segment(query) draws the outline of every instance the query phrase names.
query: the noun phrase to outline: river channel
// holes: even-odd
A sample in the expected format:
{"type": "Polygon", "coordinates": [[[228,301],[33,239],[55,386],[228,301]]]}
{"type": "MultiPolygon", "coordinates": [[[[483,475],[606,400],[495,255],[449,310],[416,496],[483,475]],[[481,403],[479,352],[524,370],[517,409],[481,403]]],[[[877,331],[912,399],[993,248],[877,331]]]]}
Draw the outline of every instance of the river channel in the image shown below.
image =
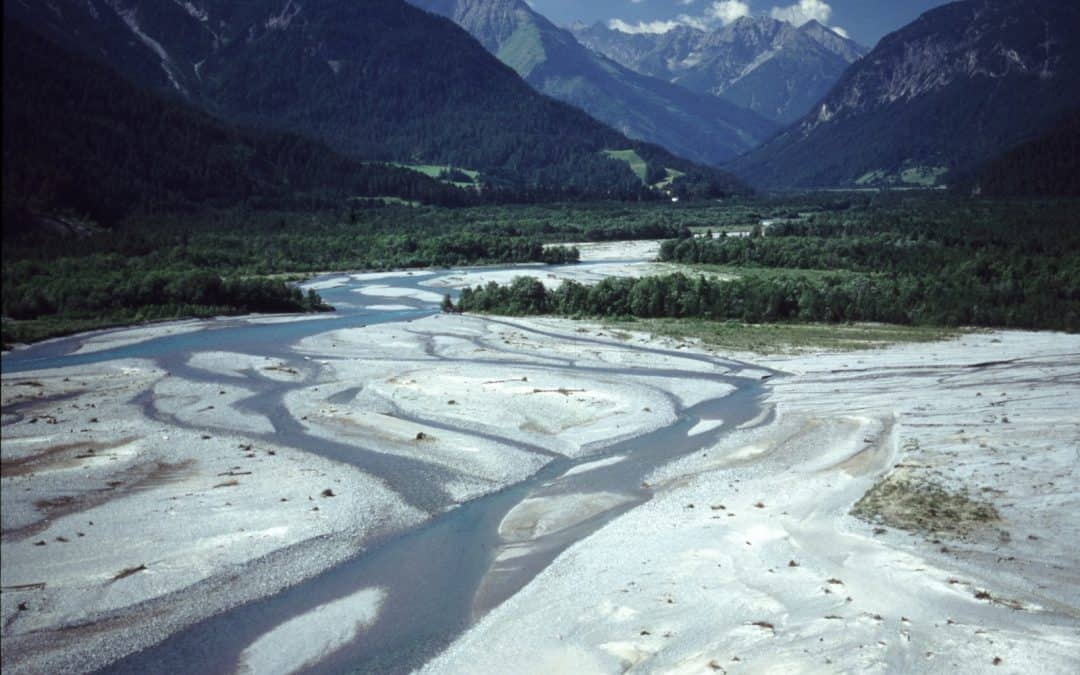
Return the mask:
{"type": "MultiPolygon", "coordinates": [[[[404,673],[422,666],[491,609],[520,589],[567,548],[621,514],[651,498],[647,475],[667,462],[708,447],[733,428],[770,419],[761,402],[766,392],[760,369],[742,363],[679,351],[628,345],[624,347],[702,367],[581,366],[568,359],[564,365],[544,364],[543,368],[591,372],[607,377],[674,378],[729,385],[728,394],[686,406],[676,404],[675,422],[636,437],[591,445],[587,456],[573,459],[508,439],[487,437],[545,455],[548,463],[529,478],[458,506],[440,487],[446,469],[415,459],[378,452],[350,441],[332,441],[310,434],[302,421],[292,418],[283,400],[288,393],[317,380],[319,355],[300,355],[292,348],[301,339],[329,331],[394,322],[406,323],[438,313],[437,303],[414,297],[381,297],[357,293],[361,286],[377,282],[351,277],[340,285],[319,292],[338,311],[321,318],[275,324],[225,318],[207,321],[197,330],[89,353],[75,353],[89,336],[76,336],[47,342],[4,356],[4,373],[74,366],[128,358],[150,359],[167,372],[195,382],[218,382],[224,377],[187,365],[192,354],[202,351],[226,351],[277,358],[304,375],[301,382],[254,378],[244,385],[256,392],[238,407],[270,418],[274,432],[243,434],[351,464],[383,481],[409,504],[432,515],[417,527],[382,535],[349,560],[276,594],[234,608],[192,625],[149,648],[113,663],[99,673],[236,673],[243,649],[279,626],[318,607],[375,586],[387,593],[375,621],[342,646],[304,670],[310,673],[404,673]],[[600,492],[624,496],[618,504],[538,540],[510,566],[495,564],[503,540],[499,523],[525,499],[600,492]],[[597,463],[588,471],[570,471],[585,463],[597,463]]],[[[432,293],[431,280],[463,271],[453,270],[430,275],[401,274],[377,278],[378,285],[432,293]]],[[[606,343],[593,337],[546,334],[584,349],[606,343]]],[[[149,417],[160,416],[148,395],[138,402],[149,417]]],[[[347,403],[356,390],[339,392],[333,403],[347,403]]],[[[515,362],[500,354],[499,365],[515,362]]]]}

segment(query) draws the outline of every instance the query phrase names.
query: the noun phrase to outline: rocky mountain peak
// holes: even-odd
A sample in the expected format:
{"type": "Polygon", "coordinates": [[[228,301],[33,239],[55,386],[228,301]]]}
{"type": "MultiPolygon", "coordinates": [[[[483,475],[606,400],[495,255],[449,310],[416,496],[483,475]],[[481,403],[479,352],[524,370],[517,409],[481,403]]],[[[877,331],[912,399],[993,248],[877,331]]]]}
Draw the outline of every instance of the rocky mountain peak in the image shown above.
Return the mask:
{"type": "Polygon", "coordinates": [[[836,85],[803,119],[733,164],[744,178],[764,184],[805,187],[848,185],[907,184],[924,185],[948,181],[1021,142],[1036,137],[1080,105],[1080,41],[1080,4],[1058,0],[960,0],[926,12],[917,20],[882,39],[873,51],[852,65],[836,85]]]}
{"type": "Polygon", "coordinates": [[[427,11],[447,17],[466,29],[484,45],[486,49],[493,52],[513,34],[520,21],[527,19],[532,13],[531,8],[521,0],[408,0],[413,4],[427,11]]]}
{"type": "MultiPolygon", "coordinates": [[[[580,108],[631,137],[658,143],[675,153],[707,163],[723,161],[742,153],[775,131],[776,125],[758,114],[706,94],[681,88],[665,80],[644,75],[584,46],[570,30],[560,28],[521,0],[408,0],[422,9],[442,15],[458,23],[538,91],[580,108]]],[[[627,49],[650,48],[646,37],[644,43],[628,39],[627,49]]],[[[585,31],[610,31],[599,25],[585,31]]]]}
{"type": "Polygon", "coordinates": [[[803,122],[806,129],[875,107],[913,99],[948,87],[958,81],[976,79],[1002,81],[1014,77],[1051,80],[1057,77],[1062,66],[1075,60],[1078,51],[1072,46],[1076,39],[1069,31],[1075,29],[1080,18],[1080,7],[1073,5],[1070,9],[1055,0],[969,0],[948,5],[926,13],[907,27],[885,37],[863,62],[821,106],[818,114],[803,122]]]}
{"type": "Polygon", "coordinates": [[[782,123],[795,121],[823,97],[851,63],[864,55],[866,49],[817,22],[812,22],[800,27],[763,15],[745,17],[708,31],[682,25],[662,34],[626,34],[597,24],[577,35],[582,42],[632,70],[670,81],[692,90],[720,97],[782,123]]]}
{"type": "Polygon", "coordinates": [[[807,36],[826,49],[840,57],[849,63],[853,63],[866,54],[869,50],[832,28],[826,26],[815,20],[811,20],[798,29],[800,33],[807,36]]]}

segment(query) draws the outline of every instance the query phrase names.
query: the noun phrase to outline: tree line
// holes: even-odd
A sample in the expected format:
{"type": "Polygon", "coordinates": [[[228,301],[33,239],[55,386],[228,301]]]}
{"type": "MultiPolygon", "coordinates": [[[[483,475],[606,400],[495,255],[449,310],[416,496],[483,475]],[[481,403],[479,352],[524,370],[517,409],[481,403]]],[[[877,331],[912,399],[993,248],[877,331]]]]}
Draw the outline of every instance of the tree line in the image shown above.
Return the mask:
{"type": "Polygon", "coordinates": [[[536,278],[520,277],[506,285],[493,284],[465,289],[450,311],[487,313],[517,316],[550,314],[573,317],[702,318],[713,320],[733,319],[751,323],[793,321],[836,323],[862,321],[901,324],[956,326],[964,325],[1080,331],[1080,314],[1076,300],[1064,297],[1054,288],[1034,286],[1025,290],[1036,292],[1028,297],[1014,288],[989,288],[976,284],[942,286],[934,280],[909,277],[894,278],[868,275],[811,277],[792,275],[769,277],[749,276],[728,280],[680,274],[634,279],[606,279],[592,286],[566,280],[557,289],[548,289],[536,278]]]}
{"type": "Polygon", "coordinates": [[[521,278],[506,286],[490,285],[464,290],[454,310],[507,314],[557,314],[567,316],[691,317],[759,322],[782,321],[848,322],[869,321],[908,324],[987,326],[1080,331],[1080,232],[1076,231],[1073,203],[991,204],[933,200],[928,203],[902,203],[855,210],[822,210],[777,222],[759,231],[758,236],[709,238],[682,237],[663,242],[659,260],[686,265],[688,272],[640,279],[607,279],[592,287],[570,282],[551,290],[536,280],[521,278]],[[715,278],[713,265],[740,276],[732,280],[715,278]]]}
{"type": "Polygon", "coordinates": [[[3,334],[5,343],[67,332],[76,326],[121,324],[146,320],[259,312],[299,312],[328,310],[316,293],[305,294],[279,278],[266,278],[281,273],[310,273],[318,271],[405,268],[496,263],[531,263],[566,264],[578,261],[579,251],[574,247],[547,245],[540,236],[489,236],[452,228],[437,235],[437,222],[411,231],[400,226],[414,211],[401,207],[402,220],[371,219],[361,226],[362,213],[353,222],[303,217],[255,218],[245,226],[232,227],[236,213],[194,229],[179,222],[155,222],[153,227],[130,226],[116,230],[106,230],[84,223],[90,234],[63,237],[38,229],[5,231],[2,279],[3,334]]]}

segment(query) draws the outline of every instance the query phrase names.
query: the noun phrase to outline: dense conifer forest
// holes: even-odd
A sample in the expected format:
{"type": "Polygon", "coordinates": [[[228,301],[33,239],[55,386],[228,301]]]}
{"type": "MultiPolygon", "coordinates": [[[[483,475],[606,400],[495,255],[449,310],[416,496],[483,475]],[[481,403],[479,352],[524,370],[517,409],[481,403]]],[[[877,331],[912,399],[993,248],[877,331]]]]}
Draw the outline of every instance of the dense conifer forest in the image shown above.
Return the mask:
{"type": "Polygon", "coordinates": [[[68,210],[107,224],[137,211],[191,211],[244,204],[250,208],[318,208],[352,195],[388,196],[447,205],[464,204],[472,198],[457,188],[411,170],[344,158],[318,143],[288,134],[239,130],[179,103],[138,88],[103,66],[64,50],[14,23],[4,22],[3,198],[6,228],[19,221],[18,212],[68,210]]]}
{"type": "MultiPolygon", "coordinates": [[[[747,191],[731,174],[684,160],[660,148],[629,139],[574,108],[538,94],[455,25],[398,1],[307,4],[303,29],[282,31],[229,24],[215,48],[159,26],[176,48],[203,53],[197,69],[164,88],[137,86],[155,80],[134,60],[118,57],[126,48],[101,31],[100,21],[56,27],[52,12],[36,6],[16,6],[4,20],[5,139],[4,162],[5,198],[29,200],[38,207],[60,205],[93,212],[99,218],[136,210],[244,206],[256,208],[321,208],[331,199],[364,196],[446,205],[611,198],[639,201],[666,196],[723,196],[747,191]],[[459,166],[474,171],[466,186],[391,164],[431,164],[459,166]],[[672,175],[659,191],[608,150],[632,153],[646,163],[656,183],[672,175]]],[[[260,11],[278,11],[276,3],[259,2],[260,11]]],[[[66,7],[69,18],[81,15],[85,7],[66,7]]]]}
{"type": "Polygon", "coordinates": [[[1080,110],[1075,110],[1064,118],[1046,135],[1018,146],[985,165],[978,174],[975,189],[988,196],[1034,197],[1080,197],[1080,110]]]}
{"type": "Polygon", "coordinates": [[[674,212],[663,205],[632,207],[617,203],[576,205],[496,206],[454,209],[387,204],[381,201],[354,203],[340,209],[306,213],[242,210],[133,215],[110,229],[76,216],[16,226],[21,214],[5,213],[2,290],[4,343],[29,340],[98,326],[157,319],[264,311],[305,311],[323,308],[318,295],[301,295],[278,275],[304,276],[323,271],[408,268],[495,263],[573,263],[579,255],[574,248],[544,245],[557,242],[676,237],[689,232],[688,226],[700,224],[704,206],[674,212]]]}

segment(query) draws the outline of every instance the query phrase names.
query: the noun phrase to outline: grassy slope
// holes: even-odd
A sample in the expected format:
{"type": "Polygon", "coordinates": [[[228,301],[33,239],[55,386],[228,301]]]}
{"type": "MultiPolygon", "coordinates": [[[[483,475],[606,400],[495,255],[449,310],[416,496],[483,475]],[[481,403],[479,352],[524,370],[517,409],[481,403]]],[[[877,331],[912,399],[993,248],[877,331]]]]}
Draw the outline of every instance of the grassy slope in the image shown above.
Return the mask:
{"type": "Polygon", "coordinates": [[[534,23],[526,21],[520,23],[510,37],[499,49],[496,55],[498,59],[512,68],[524,78],[547,60],[547,55],[542,42],[539,29],[534,23]]]}
{"type": "MultiPolygon", "coordinates": [[[[632,150],[605,150],[604,154],[610,158],[625,162],[644,184],[647,184],[647,163],[636,151],[632,150]]],[[[666,175],[664,179],[651,186],[662,190],[670,187],[674,181],[686,173],[670,167],[665,167],[666,175]]]]}
{"type": "Polygon", "coordinates": [[[445,183],[459,187],[475,187],[478,183],[479,172],[475,170],[461,168],[448,165],[424,164],[413,164],[394,162],[392,165],[407,169],[412,170],[445,183]],[[468,175],[472,179],[469,183],[464,182],[450,181],[440,178],[441,173],[452,169],[468,175]]]}
{"type": "Polygon", "coordinates": [[[632,150],[605,150],[604,154],[609,157],[627,163],[631,169],[644,184],[646,182],[647,170],[647,165],[645,161],[636,151],[632,150]]]}

